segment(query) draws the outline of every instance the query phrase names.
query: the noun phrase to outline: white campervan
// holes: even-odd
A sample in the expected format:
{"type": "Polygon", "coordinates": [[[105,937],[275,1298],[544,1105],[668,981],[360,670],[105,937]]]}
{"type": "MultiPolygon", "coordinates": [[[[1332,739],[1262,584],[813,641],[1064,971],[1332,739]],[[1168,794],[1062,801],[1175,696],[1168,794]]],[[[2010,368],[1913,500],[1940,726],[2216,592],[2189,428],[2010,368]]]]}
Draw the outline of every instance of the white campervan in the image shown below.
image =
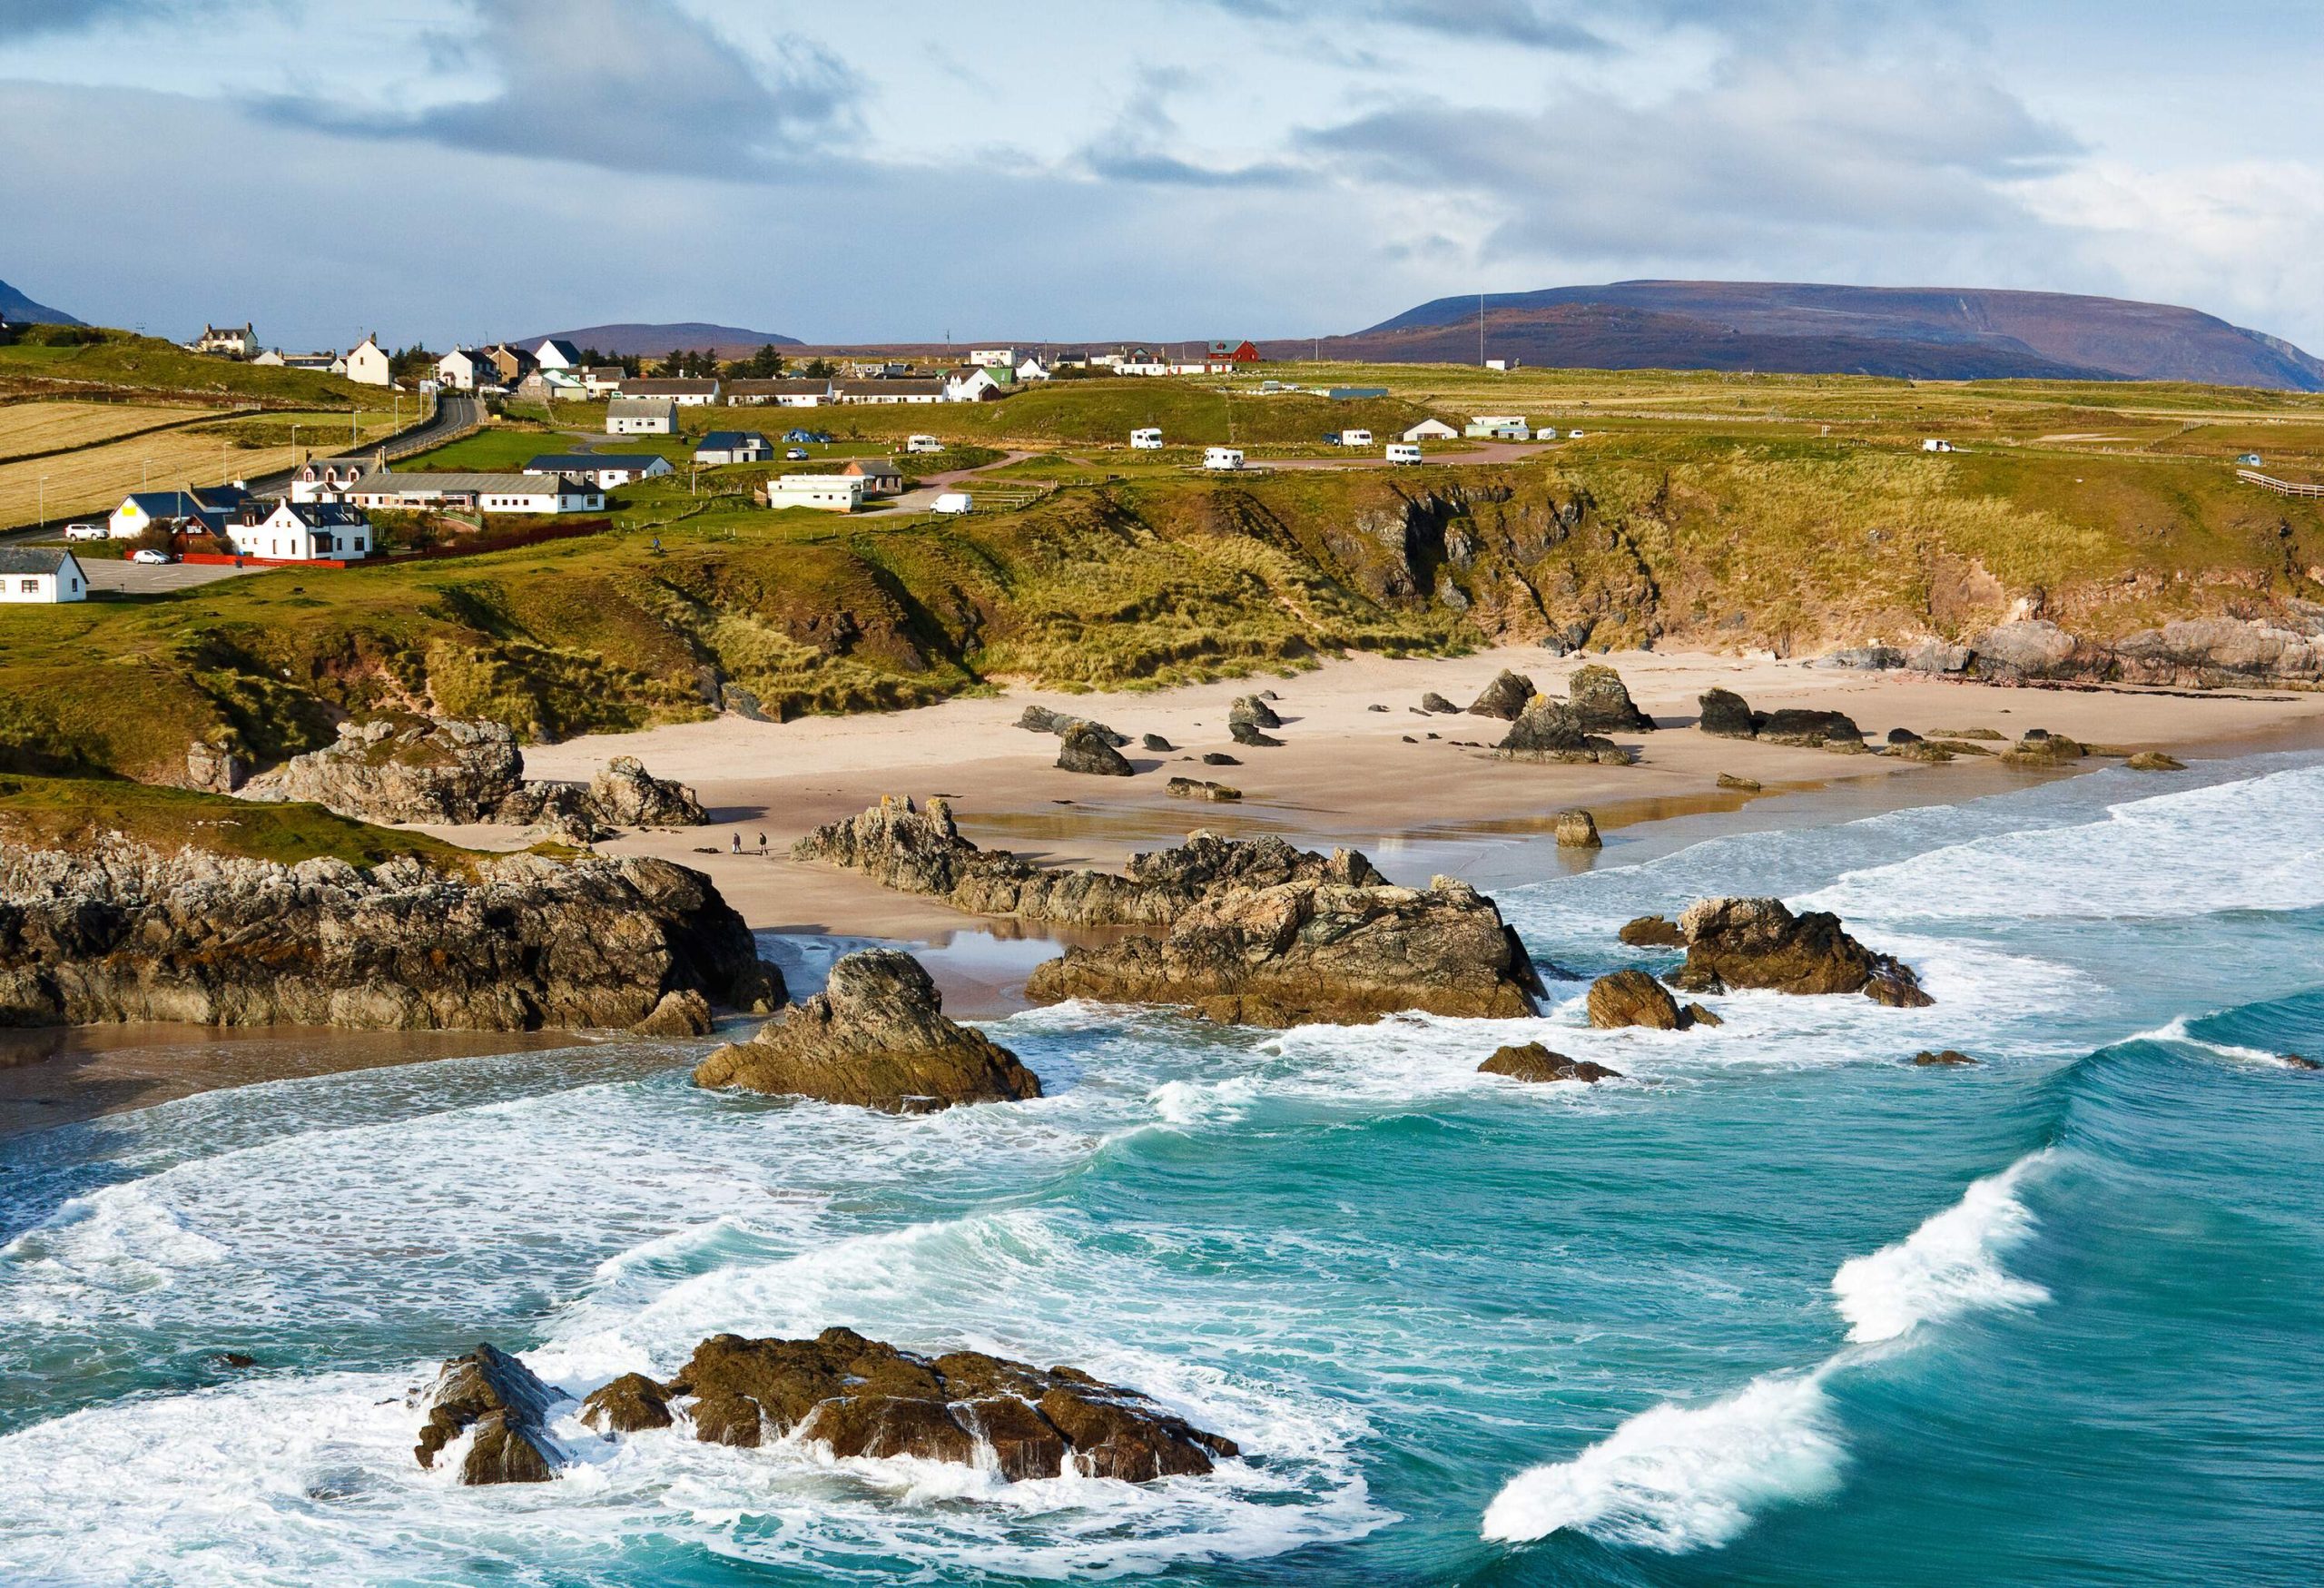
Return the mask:
{"type": "Polygon", "coordinates": [[[1423,460],[1423,450],[1417,444],[1398,442],[1393,442],[1386,445],[1384,454],[1386,461],[1391,464],[1420,464],[1423,460]]]}
{"type": "Polygon", "coordinates": [[[1243,450],[1235,448],[1213,446],[1206,449],[1203,466],[1206,470],[1230,471],[1243,469],[1245,459],[1243,450]]]}
{"type": "Polygon", "coordinates": [[[908,437],[906,449],[908,453],[916,454],[938,453],[945,450],[945,443],[939,438],[930,435],[915,434],[908,437]]]}
{"type": "Polygon", "coordinates": [[[962,515],[970,513],[972,509],[972,498],[969,493],[958,492],[944,492],[936,497],[930,508],[933,512],[941,514],[962,515]]]}
{"type": "Polygon", "coordinates": [[[1373,443],[1373,433],[1367,429],[1344,429],[1337,434],[1338,444],[1344,447],[1367,447],[1373,443]]]}
{"type": "Polygon", "coordinates": [[[1163,432],[1158,427],[1134,429],[1130,433],[1129,445],[1134,449],[1161,449],[1163,446],[1163,432]]]}

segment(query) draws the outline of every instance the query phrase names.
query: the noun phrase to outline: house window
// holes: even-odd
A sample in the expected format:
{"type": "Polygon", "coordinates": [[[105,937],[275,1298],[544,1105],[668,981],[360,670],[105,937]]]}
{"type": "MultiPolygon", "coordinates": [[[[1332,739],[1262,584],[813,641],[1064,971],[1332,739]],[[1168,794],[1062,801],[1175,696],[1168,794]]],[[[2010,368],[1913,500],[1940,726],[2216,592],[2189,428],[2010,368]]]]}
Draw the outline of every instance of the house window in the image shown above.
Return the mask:
{"type": "Polygon", "coordinates": [[[28,595],[37,593],[39,587],[37,578],[25,578],[20,581],[20,592],[28,595]]]}

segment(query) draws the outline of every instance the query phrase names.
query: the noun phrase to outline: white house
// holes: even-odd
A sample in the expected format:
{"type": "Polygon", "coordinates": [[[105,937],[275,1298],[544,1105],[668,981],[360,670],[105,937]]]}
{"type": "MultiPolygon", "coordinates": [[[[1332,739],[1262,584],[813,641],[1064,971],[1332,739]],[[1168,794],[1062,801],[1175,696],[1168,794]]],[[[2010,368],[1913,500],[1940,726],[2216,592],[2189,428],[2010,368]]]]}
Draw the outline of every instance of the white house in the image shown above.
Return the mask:
{"type": "Polygon", "coordinates": [[[373,527],[362,510],[345,503],[278,500],[272,511],[261,518],[254,509],[223,528],[222,537],[238,556],[281,561],[350,560],[367,557],[374,543],[373,527]]]}
{"type": "Polygon", "coordinates": [[[1019,361],[1018,351],[1010,347],[970,350],[965,361],[968,365],[978,367],[1014,367],[1019,361]]]}
{"type": "Polygon", "coordinates": [[[612,435],[675,434],[676,428],[676,403],[667,399],[655,399],[617,397],[607,404],[606,432],[612,435]]]}
{"type": "Polygon", "coordinates": [[[1050,370],[1039,357],[1028,355],[1015,366],[1016,378],[1021,382],[1050,380],[1050,370]]]}
{"type": "Polygon", "coordinates": [[[48,604],[85,600],[88,581],[83,567],[69,550],[62,548],[0,546],[0,604],[34,603],[48,604]]]}
{"type": "Polygon", "coordinates": [[[610,490],[637,480],[668,476],[675,470],[668,459],[654,454],[573,453],[537,456],[527,463],[523,471],[528,475],[559,474],[593,481],[602,489],[610,490]]]}
{"type": "Polygon", "coordinates": [[[448,389],[462,390],[473,390],[478,383],[481,360],[466,349],[456,349],[438,359],[436,368],[439,384],[448,389]]]}
{"type": "Polygon", "coordinates": [[[653,379],[625,379],[619,384],[619,395],[625,399],[636,398],[670,400],[681,407],[711,405],[716,402],[720,392],[720,383],[716,379],[656,378],[653,379]]]}
{"type": "Polygon", "coordinates": [[[249,358],[257,350],[258,345],[252,325],[247,322],[241,327],[214,327],[206,323],[202,333],[192,345],[192,350],[241,359],[249,358]]]}
{"type": "Polygon", "coordinates": [[[574,343],[566,339],[549,338],[544,340],[532,355],[537,366],[543,369],[576,370],[583,366],[582,355],[574,343]]]}
{"type": "Polygon", "coordinates": [[[490,513],[556,514],[604,509],[604,492],[592,482],[561,475],[375,471],[358,480],[349,494],[350,499],[367,509],[434,509],[458,506],[490,513]]]}
{"type": "Polygon", "coordinates": [[[389,358],[379,345],[374,332],[347,354],[346,379],[357,383],[385,387],[393,384],[389,358]]]}
{"type": "Polygon", "coordinates": [[[786,475],[766,482],[754,493],[771,508],[807,508],[845,513],[853,511],[863,501],[865,480],[857,476],[835,475],[786,475]]]}
{"type": "Polygon", "coordinates": [[[585,392],[592,399],[618,394],[624,380],[627,379],[626,371],[619,365],[585,367],[579,372],[585,392]]]}
{"type": "Polygon", "coordinates": [[[943,379],[943,399],[950,402],[977,401],[996,399],[1001,394],[1002,384],[990,367],[979,367],[956,369],[943,379]]]}
{"type": "Polygon", "coordinates": [[[1460,433],[1452,426],[1439,419],[1432,418],[1419,422],[1403,432],[1402,439],[1406,442],[1416,443],[1432,439],[1455,439],[1460,433]]]}
{"type": "Polygon", "coordinates": [[[709,432],[703,437],[692,455],[694,462],[707,467],[764,461],[773,455],[773,446],[764,436],[757,432],[721,430],[709,432]]]}
{"type": "Polygon", "coordinates": [[[900,404],[931,404],[947,400],[947,380],[933,379],[875,379],[833,382],[832,401],[841,404],[893,405],[900,404]]]}
{"type": "Polygon", "coordinates": [[[335,501],[376,466],[371,460],[360,458],[343,457],[309,460],[291,477],[290,499],[295,502],[335,501]]]}
{"type": "Polygon", "coordinates": [[[832,384],[828,379],[736,379],[724,383],[724,398],[728,406],[753,406],[772,404],[780,407],[813,408],[831,400],[832,384]]]}

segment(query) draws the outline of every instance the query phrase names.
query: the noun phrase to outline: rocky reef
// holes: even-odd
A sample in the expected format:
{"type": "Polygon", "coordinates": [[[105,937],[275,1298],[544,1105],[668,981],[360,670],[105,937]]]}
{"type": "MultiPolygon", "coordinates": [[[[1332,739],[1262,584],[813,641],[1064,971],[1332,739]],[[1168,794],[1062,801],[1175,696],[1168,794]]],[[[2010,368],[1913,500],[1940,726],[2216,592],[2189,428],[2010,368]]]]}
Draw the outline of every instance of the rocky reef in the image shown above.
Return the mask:
{"type": "Polygon", "coordinates": [[[1633,756],[1609,738],[1587,731],[1579,714],[1569,702],[1536,695],[1517,716],[1493,753],[1503,759],[1577,764],[1630,764],[1633,756]]]}
{"type": "Polygon", "coordinates": [[[627,1027],[657,1013],[669,994],[691,993],[745,1009],[776,1007],[784,997],[780,973],[759,961],[749,929],[701,873],[655,859],[559,861],[535,854],[458,856],[437,863],[404,854],[363,870],[340,858],[313,858],[294,864],[156,846],[113,834],[64,850],[0,844],[0,1026],[158,1021],[231,1025],[296,1023],[369,1028],[515,1030],[545,1027],[627,1027]]]}
{"type": "Polygon", "coordinates": [[[1872,645],[1836,652],[1821,659],[1825,666],[1958,675],[2007,684],[2129,684],[2203,689],[2324,683],[2324,605],[2291,599],[2244,606],[2241,611],[2172,621],[2107,641],[2077,635],[2044,616],[2018,617],[1986,629],[1963,644],[1925,640],[1903,646],[1872,645]]]}
{"type": "Polygon", "coordinates": [[[1106,1001],[1181,1005],[1220,1022],[1280,1027],[1318,1021],[1360,1024],[1410,1009],[1452,1016],[1511,1018],[1532,1014],[1541,986],[1528,952],[1491,901],[1458,880],[1438,877],[1424,890],[1381,883],[1359,854],[1343,871],[1371,873],[1368,883],[1309,879],[1215,891],[1177,918],[1167,936],[1139,936],[1099,948],[1076,947],[1038,967],[1027,984],[1028,997],[1043,1004],[1078,997],[1106,1001]]]}
{"type": "Polygon", "coordinates": [[[1896,1007],[1922,1007],[1933,1002],[1911,968],[1892,956],[1873,952],[1845,932],[1837,917],[1823,911],[1797,915],[1778,899],[1719,897],[1698,901],[1685,911],[1677,925],[1687,944],[1687,959],[1669,981],[1684,991],[1714,993],[1731,989],[1769,990],[1802,995],[1861,993],[1876,1001],[1896,1007]]]}
{"type": "Polygon", "coordinates": [[[1479,1066],[1480,1072],[1499,1075],[1531,1083],[1577,1081],[1590,1084],[1621,1078],[1620,1072],[1590,1061],[1575,1060],[1550,1050],[1540,1042],[1505,1046],[1498,1050],[1479,1066]]]}
{"type": "MultiPolygon", "coordinates": [[[[835,1458],[901,1456],[991,1467],[1010,1482],[1077,1475],[1138,1483],[1212,1473],[1217,1461],[1240,1455],[1235,1441],[1195,1427],[1137,1394],[1061,1365],[1047,1369],[970,1350],[925,1357],[835,1327],[811,1339],[748,1338],[726,1333],[704,1339],[671,1380],[659,1382],[642,1373],[626,1373],[591,1393],[579,1418],[605,1439],[682,1428],[701,1442],[751,1448],[791,1437],[822,1445],[835,1458]]],[[[567,1459],[545,1431],[546,1415],[566,1398],[507,1354],[488,1345],[447,1364],[427,1399],[428,1415],[416,1454],[423,1467],[466,1430],[477,1431],[458,1475],[464,1484],[549,1481],[567,1459]]]]}
{"type": "Polygon", "coordinates": [[[710,1088],[732,1087],[900,1112],[929,1112],[957,1104],[1025,1100],[1041,1096],[1040,1082],[1009,1050],[942,1015],[940,997],[923,967],[909,953],[875,948],[846,955],[832,967],[827,989],[783,1011],[746,1042],[724,1046],[704,1059],[693,1073],[695,1085],[710,1088]]]}

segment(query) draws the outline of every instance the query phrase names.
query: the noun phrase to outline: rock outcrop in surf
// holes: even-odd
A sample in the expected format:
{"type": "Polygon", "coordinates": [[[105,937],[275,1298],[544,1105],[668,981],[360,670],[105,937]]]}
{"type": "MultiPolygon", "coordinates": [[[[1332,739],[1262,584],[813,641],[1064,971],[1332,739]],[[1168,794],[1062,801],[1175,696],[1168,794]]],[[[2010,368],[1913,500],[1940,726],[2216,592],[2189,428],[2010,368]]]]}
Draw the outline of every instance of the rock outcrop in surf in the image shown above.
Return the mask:
{"type": "Polygon", "coordinates": [[[169,853],[114,833],[71,850],[0,846],[0,1026],[162,1021],[219,1025],[293,1023],[382,1029],[527,1030],[542,1027],[629,1027],[654,1015],[668,994],[692,992],[745,1010],[775,1008],[784,998],[780,973],[758,959],[751,932],[703,873],[657,859],[560,861],[532,853],[490,856],[454,852],[439,863],[404,854],[363,870],[340,858],[315,858],[291,865],[183,848],[169,853]]]}
{"type": "Polygon", "coordinates": [[[487,1342],[469,1354],[446,1361],[427,1396],[428,1413],[414,1452],[421,1467],[432,1467],[438,1455],[464,1434],[471,1436],[458,1474],[460,1484],[477,1485],[548,1481],[564,1463],[564,1455],[547,1432],[547,1417],[564,1397],[513,1356],[487,1342]]]}
{"type": "Polygon", "coordinates": [[[1452,1016],[1512,1018],[1532,1014],[1542,987],[1529,954],[1492,901],[1456,879],[1436,877],[1425,890],[1382,883],[1361,856],[1341,852],[1370,882],[1304,878],[1273,884],[1217,890],[1177,918],[1167,936],[1140,936],[1101,947],[1077,947],[1035,969],[1027,995],[1039,1004],[1071,999],[1181,1005],[1216,1021],[1280,1028],[1306,1022],[1362,1023],[1410,1009],[1452,1016]]]}
{"type": "Polygon", "coordinates": [[[896,1112],[928,1112],[960,1104],[1026,1100],[1041,1096],[1040,1081],[1009,1050],[942,1015],[940,997],[922,965],[901,950],[872,949],[846,955],[834,965],[825,990],[783,1011],[746,1042],[721,1047],[701,1061],[694,1072],[695,1085],[803,1097],[896,1112]]]}
{"type": "Polygon", "coordinates": [[[1922,1007],[1934,1001],[1920,986],[1915,971],[1893,956],[1873,952],[1845,932],[1837,915],[1820,912],[1797,915],[1778,899],[1719,897],[1698,901],[1682,914],[1678,926],[1687,946],[1687,960],[1669,978],[1671,984],[1689,992],[1714,993],[1731,989],[1770,990],[1802,995],[1857,993],[1895,1007],[1922,1007]]]}
{"type": "Polygon", "coordinates": [[[1578,1060],[1549,1050],[1540,1042],[1508,1046],[1499,1049],[1479,1066],[1480,1072],[1499,1075],[1531,1083],[1573,1081],[1593,1084],[1605,1080],[1621,1079],[1621,1072],[1589,1060],[1578,1060]]]}

